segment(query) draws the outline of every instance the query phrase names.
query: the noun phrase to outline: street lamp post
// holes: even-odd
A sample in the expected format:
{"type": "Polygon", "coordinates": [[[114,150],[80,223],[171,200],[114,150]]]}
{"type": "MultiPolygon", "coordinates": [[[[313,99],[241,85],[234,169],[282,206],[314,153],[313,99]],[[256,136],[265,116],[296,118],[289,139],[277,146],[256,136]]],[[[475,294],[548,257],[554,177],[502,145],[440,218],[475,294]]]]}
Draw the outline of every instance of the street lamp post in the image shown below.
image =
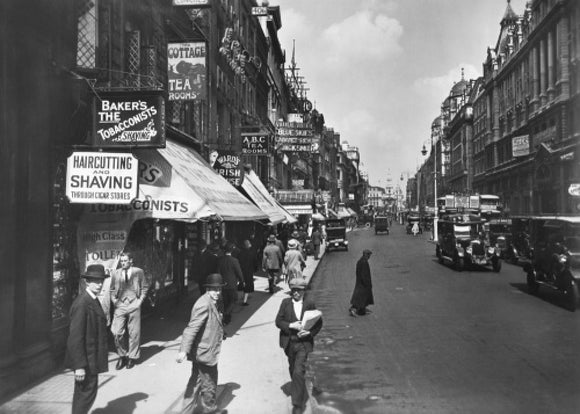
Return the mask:
{"type": "MultiPolygon", "coordinates": [[[[438,243],[438,217],[437,194],[437,153],[436,148],[433,144],[433,136],[431,136],[431,147],[434,152],[433,156],[434,162],[434,208],[433,231],[433,241],[438,243]]],[[[428,153],[424,145],[423,144],[423,148],[421,152],[424,157],[428,153]]]]}

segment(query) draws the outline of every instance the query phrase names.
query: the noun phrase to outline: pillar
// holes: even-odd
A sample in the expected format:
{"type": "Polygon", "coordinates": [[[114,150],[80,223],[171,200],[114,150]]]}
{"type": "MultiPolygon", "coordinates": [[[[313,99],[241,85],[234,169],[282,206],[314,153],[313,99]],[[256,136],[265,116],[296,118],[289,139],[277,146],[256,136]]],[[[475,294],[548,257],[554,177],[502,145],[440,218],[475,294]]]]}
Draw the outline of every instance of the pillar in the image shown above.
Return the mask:
{"type": "Polygon", "coordinates": [[[540,102],[541,106],[545,106],[547,99],[546,91],[547,87],[547,79],[546,56],[546,39],[541,39],[539,43],[539,71],[540,69],[539,78],[539,90],[540,102]]]}
{"type": "Polygon", "coordinates": [[[547,39],[547,76],[547,97],[550,102],[554,99],[555,91],[554,87],[555,85],[555,73],[554,41],[554,36],[553,31],[549,31],[547,39]]]}

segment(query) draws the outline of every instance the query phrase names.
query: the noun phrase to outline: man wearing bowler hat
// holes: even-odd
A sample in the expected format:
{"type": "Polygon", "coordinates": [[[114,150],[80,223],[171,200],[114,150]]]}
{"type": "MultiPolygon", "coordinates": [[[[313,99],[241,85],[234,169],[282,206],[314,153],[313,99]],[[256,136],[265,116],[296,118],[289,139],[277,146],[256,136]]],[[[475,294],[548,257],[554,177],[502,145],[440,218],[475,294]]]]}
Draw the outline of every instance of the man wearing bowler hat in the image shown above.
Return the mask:
{"type": "Polygon", "coordinates": [[[218,369],[217,365],[224,333],[222,320],[223,316],[217,306],[222,293],[222,289],[225,284],[222,277],[219,273],[213,273],[207,276],[205,285],[206,293],[199,298],[193,306],[189,323],[183,331],[181,344],[176,362],[181,363],[186,357],[192,361],[192,371],[184,393],[182,414],[191,414],[195,412],[208,413],[224,413],[228,411],[218,410],[216,397],[217,391],[218,369]]]}
{"type": "Polygon", "coordinates": [[[81,276],[85,279],[86,289],[79,294],[72,304],[70,311],[70,327],[67,345],[65,362],[66,366],[74,371],[75,382],[72,406],[72,414],[85,414],[89,412],[97,396],[98,384],[98,373],[108,372],[108,357],[107,320],[104,312],[97,297],[102,289],[104,280],[109,277],[105,272],[103,264],[88,265],[86,273],[81,276]]]}
{"type": "Polygon", "coordinates": [[[282,301],[275,321],[276,326],[280,329],[279,344],[284,350],[289,362],[289,371],[291,379],[291,399],[293,407],[292,414],[298,414],[303,412],[308,398],[305,376],[308,354],[313,351],[314,337],[320,330],[322,326],[322,318],[318,319],[314,325],[309,329],[302,325],[305,311],[317,309],[312,299],[305,299],[304,296],[307,282],[300,278],[295,278],[289,281],[291,298],[287,298],[282,301]]]}

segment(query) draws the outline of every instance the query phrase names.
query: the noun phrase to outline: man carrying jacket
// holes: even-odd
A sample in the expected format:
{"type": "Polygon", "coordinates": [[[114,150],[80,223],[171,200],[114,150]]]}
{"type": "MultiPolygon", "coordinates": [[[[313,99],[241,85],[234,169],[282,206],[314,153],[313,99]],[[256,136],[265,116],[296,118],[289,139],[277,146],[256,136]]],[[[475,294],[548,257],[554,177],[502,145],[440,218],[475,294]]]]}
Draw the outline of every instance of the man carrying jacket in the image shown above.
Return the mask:
{"type": "Polygon", "coordinates": [[[187,357],[192,363],[192,371],[184,394],[182,414],[191,414],[195,412],[210,413],[224,413],[228,411],[218,409],[216,397],[217,391],[218,369],[217,365],[224,333],[222,321],[223,317],[217,306],[224,285],[222,276],[216,272],[208,276],[205,284],[206,293],[197,299],[192,309],[190,320],[183,332],[180,349],[176,360],[179,364],[187,357]]]}

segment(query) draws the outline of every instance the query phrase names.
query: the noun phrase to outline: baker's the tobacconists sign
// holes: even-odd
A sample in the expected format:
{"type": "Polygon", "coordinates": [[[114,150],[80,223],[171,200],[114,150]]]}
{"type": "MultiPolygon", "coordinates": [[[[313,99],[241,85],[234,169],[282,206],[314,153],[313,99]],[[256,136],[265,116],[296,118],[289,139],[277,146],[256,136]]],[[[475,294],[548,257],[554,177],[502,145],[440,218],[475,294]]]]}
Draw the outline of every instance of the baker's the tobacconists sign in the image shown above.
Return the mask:
{"type": "Polygon", "coordinates": [[[93,113],[94,122],[93,141],[93,146],[98,148],[111,147],[148,147],[161,148],[165,147],[165,110],[163,97],[160,92],[152,91],[137,91],[133,92],[101,92],[94,98],[93,113]]]}
{"type": "Polygon", "coordinates": [[[131,153],[87,152],[74,152],[67,161],[66,195],[71,203],[78,203],[91,204],[95,203],[106,204],[128,204],[137,197],[138,187],[138,161],[131,153]]]}

